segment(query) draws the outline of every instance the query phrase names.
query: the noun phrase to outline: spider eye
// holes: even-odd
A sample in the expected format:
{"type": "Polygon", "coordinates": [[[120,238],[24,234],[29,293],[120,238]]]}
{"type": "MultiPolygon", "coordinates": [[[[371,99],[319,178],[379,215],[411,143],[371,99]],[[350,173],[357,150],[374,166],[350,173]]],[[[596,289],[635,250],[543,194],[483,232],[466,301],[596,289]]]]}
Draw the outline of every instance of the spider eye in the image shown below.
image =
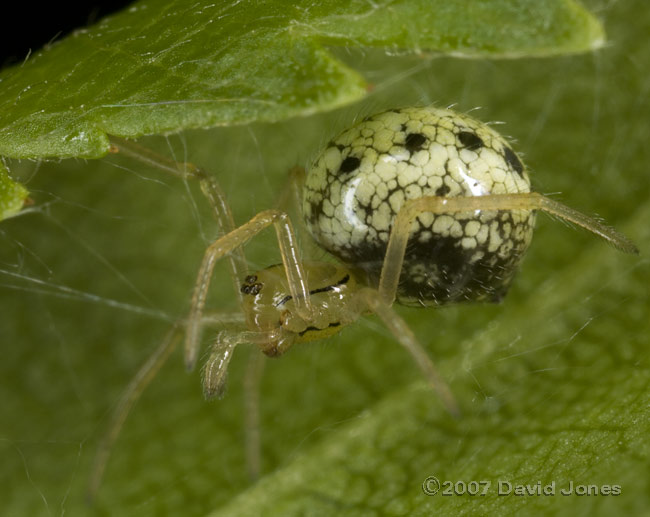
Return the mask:
{"type": "Polygon", "coordinates": [[[262,289],[263,285],[261,282],[257,282],[257,275],[250,275],[245,278],[240,290],[243,294],[256,295],[260,293],[262,289]]]}

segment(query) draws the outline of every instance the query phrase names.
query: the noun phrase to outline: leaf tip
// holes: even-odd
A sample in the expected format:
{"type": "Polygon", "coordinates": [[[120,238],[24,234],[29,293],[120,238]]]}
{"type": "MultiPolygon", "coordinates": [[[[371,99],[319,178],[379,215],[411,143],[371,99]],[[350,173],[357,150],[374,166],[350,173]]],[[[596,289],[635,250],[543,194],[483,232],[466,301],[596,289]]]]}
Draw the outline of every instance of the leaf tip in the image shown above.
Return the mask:
{"type": "Polygon", "coordinates": [[[0,166],[0,221],[17,215],[24,206],[29,203],[28,190],[21,184],[15,181],[9,176],[8,172],[4,166],[0,166]]]}

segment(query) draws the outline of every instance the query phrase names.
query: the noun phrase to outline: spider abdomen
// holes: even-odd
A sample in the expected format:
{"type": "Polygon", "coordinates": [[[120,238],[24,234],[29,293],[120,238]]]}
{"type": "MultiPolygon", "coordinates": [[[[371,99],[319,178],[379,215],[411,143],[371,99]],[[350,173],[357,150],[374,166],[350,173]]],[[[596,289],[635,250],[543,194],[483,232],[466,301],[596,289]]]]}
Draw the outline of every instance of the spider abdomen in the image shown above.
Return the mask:
{"type": "MultiPolygon", "coordinates": [[[[321,246],[351,267],[364,271],[373,286],[378,282],[393,221],[406,201],[424,196],[455,197],[530,192],[530,182],[524,166],[505,140],[491,128],[465,115],[449,110],[427,107],[392,110],[368,117],[332,140],[307,171],[303,202],[305,220],[313,236],[321,246]]],[[[462,301],[498,301],[507,290],[523,254],[531,241],[535,213],[526,210],[498,211],[476,210],[468,213],[444,214],[421,213],[412,225],[397,293],[397,301],[410,305],[431,305],[462,301]]]]}

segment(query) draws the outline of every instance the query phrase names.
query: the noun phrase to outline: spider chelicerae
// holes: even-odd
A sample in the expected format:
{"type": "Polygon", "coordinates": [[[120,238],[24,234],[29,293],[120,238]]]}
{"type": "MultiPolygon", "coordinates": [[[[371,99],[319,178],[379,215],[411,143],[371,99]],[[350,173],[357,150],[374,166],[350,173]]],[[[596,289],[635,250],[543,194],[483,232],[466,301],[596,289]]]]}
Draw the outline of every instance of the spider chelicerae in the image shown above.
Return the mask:
{"type": "MultiPolygon", "coordinates": [[[[202,329],[207,326],[221,326],[203,369],[203,388],[207,399],[223,396],[229,362],[237,345],[254,344],[267,356],[278,357],[294,345],[331,336],[366,314],[376,313],[398,342],[406,349],[451,414],[459,414],[455,400],[413,332],[393,308],[393,303],[424,307],[460,302],[498,301],[505,295],[532,237],[536,210],[541,210],[587,229],[627,254],[639,252],[633,243],[615,230],[542,194],[531,192],[528,171],[505,139],[490,127],[456,111],[431,107],[409,107],[382,112],[364,119],[331,140],[307,170],[293,169],[292,184],[301,195],[304,223],[316,242],[340,262],[304,262],[297,245],[294,228],[286,212],[276,209],[264,210],[237,228],[227,202],[214,176],[190,164],[173,162],[129,141],[114,139],[113,150],[173,174],[198,181],[223,232],[207,249],[200,267],[187,319],[176,324],[124,393],[97,454],[89,493],[96,493],[112,446],[132,405],[172,351],[184,330],[184,355],[187,368],[193,370],[199,353],[202,329]],[[227,256],[241,312],[237,317],[206,314],[204,309],[215,263],[227,256]],[[283,262],[254,273],[247,272],[242,246],[265,228],[274,226],[283,262]]],[[[250,474],[259,474],[259,441],[255,403],[248,419],[247,455],[250,474]]]]}

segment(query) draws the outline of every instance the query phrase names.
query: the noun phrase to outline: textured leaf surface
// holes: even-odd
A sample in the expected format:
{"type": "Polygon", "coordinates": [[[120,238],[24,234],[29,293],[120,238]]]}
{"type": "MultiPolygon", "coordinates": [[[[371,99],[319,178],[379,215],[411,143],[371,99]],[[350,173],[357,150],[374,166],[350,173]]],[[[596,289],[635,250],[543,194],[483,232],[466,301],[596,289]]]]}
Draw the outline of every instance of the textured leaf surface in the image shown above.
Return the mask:
{"type": "Polygon", "coordinates": [[[329,109],[360,99],[368,88],[362,77],[327,51],[322,45],[378,47],[412,51],[430,50],[462,55],[507,56],[540,55],[580,52],[603,44],[602,27],[590,14],[572,0],[505,0],[458,2],[442,0],[352,1],[266,1],[218,2],[179,0],[140,0],[127,9],[44,49],[0,77],[0,154],[13,157],[100,157],[108,151],[107,134],[136,137],[141,135],[260,121],[276,121],[329,109]]]}
{"type": "MultiPolygon", "coordinates": [[[[507,120],[499,130],[517,139],[513,146],[524,155],[538,191],[562,193],[559,199],[588,213],[597,212],[639,244],[641,257],[624,256],[589,236],[540,215],[536,236],[512,291],[499,306],[457,306],[438,311],[400,310],[436,361],[463,408],[463,419],[451,420],[421,382],[417,369],[375,318],[368,318],[326,341],[296,348],[278,361],[268,361],[262,388],[263,477],[256,485],[248,482],[244,466],[242,381],[247,352],[235,354],[227,397],[213,405],[202,401],[199,372],[185,373],[180,355],[175,353],[131,414],[113,452],[95,508],[89,510],[83,498],[93,453],[121,391],[176,318],[185,315],[201,255],[215,230],[198,189],[121,157],[42,164],[8,162],[16,178],[27,179],[35,206],[29,213],[3,222],[0,233],[0,451],[0,499],[6,515],[319,515],[429,515],[434,514],[645,515],[649,506],[649,315],[650,180],[647,176],[650,49],[644,44],[650,17],[642,2],[593,2],[588,5],[603,17],[613,44],[592,55],[540,60],[482,61],[361,56],[352,65],[378,86],[364,106],[278,123],[189,132],[182,138],[150,139],[147,143],[165,153],[192,160],[214,171],[231,201],[238,223],[273,205],[283,188],[286,169],[313,157],[319,146],[357,117],[392,106],[433,102],[470,110],[481,120],[507,120]],[[621,485],[621,496],[495,496],[425,496],[421,483],[431,474],[443,481],[504,481],[531,485],[555,481],[557,492],[569,484],[621,485]]],[[[272,231],[245,248],[253,269],[279,261],[272,231]]],[[[225,266],[218,268],[210,308],[226,311],[235,307],[225,266]]],[[[322,258],[303,235],[303,246],[312,258],[322,258]]]]}

